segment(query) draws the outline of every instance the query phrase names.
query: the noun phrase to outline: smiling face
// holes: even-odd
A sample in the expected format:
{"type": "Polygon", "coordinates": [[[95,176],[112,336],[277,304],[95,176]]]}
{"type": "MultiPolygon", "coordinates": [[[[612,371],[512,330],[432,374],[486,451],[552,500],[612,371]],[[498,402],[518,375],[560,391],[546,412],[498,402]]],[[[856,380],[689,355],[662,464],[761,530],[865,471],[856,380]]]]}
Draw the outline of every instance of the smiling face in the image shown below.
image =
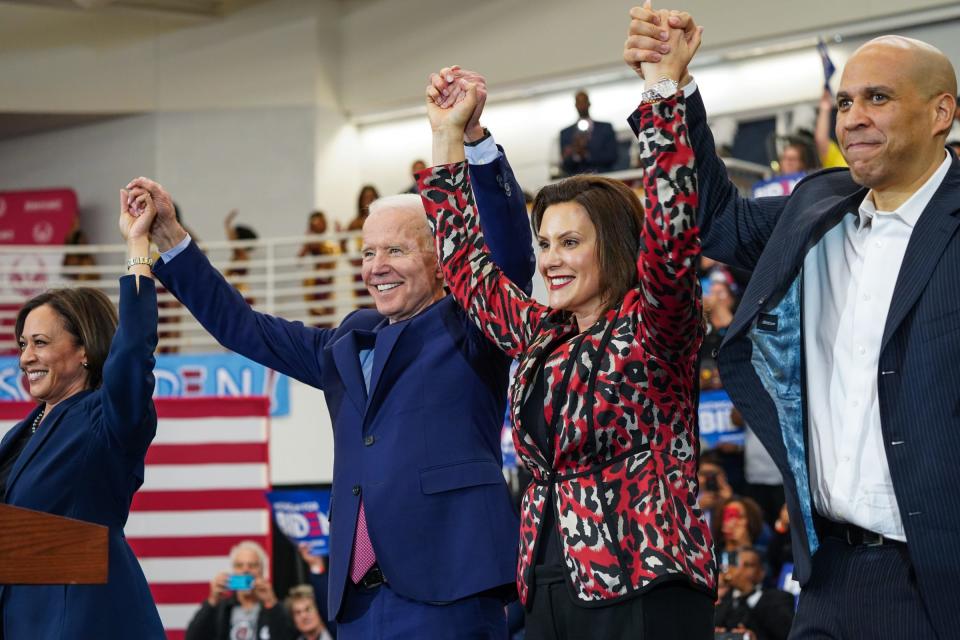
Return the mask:
{"type": "Polygon", "coordinates": [[[946,81],[940,81],[938,76],[952,76],[952,69],[939,52],[929,50],[925,44],[903,38],[884,37],[870,42],[859,49],[846,64],[837,97],[838,111],[836,129],[837,138],[855,182],[879,192],[892,191],[911,192],[921,185],[944,157],[942,137],[949,128],[952,117],[952,97],[937,88],[946,81]],[[945,63],[950,72],[942,70],[945,63]]]}
{"type": "Polygon", "coordinates": [[[20,349],[20,367],[27,376],[30,394],[34,399],[46,403],[48,409],[65,399],[85,389],[88,381],[87,370],[82,366],[86,358],[86,350],[78,344],[77,338],[66,330],[62,319],[50,305],[42,305],[30,311],[24,322],[22,333],[18,338],[20,349]]]}
{"type": "Polygon", "coordinates": [[[601,271],[598,257],[596,229],[585,209],[575,202],[564,202],[548,206],[544,212],[538,234],[539,253],[538,266],[548,292],[548,303],[552,308],[570,311],[576,316],[580,329],[584,330],[595,322],[603,308],[601,285],[601,271]]]}
{"type": "Polygon", "coordinates": [[[374,300],[378,312],[387,317],[390,323],[405,320],[416,315],[444,296],[442,273],[437,261],[432,239],[424,214],[416,211],[386,208],[378,211],[367,219],[363,227],[362,268],[362,278],[374,300]]]}

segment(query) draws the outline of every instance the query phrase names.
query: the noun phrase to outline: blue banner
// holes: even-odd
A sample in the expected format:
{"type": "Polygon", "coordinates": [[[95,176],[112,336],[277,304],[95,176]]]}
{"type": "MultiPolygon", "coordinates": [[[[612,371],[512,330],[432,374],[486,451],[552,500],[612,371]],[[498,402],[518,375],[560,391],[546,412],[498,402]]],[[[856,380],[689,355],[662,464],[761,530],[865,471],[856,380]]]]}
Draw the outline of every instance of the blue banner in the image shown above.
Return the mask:
{"type": "MultiPolygon", "coordinates": [[[[255,396],[266,396],[270,398],[271,416],[284,416],[289,414],[289,381],[286,377],[234,353],[216,353],[192,355],[157,355],[154,372],[156,380],[154,398],[236,397],[255,396]]],[[[29,400],[26,383],[18,364],[17,356],[1,356],[0,361],[0,401],[17,400],[29,400]]]]}
{"type": "Polygon", "coordinates": [[[800,172],[777,176],[756,182],[752,187],[752,195],[754,198],[790,195],[795,185],[806,176],[806,172],[800,172]]]}
{"type": "Polygon", "coordinates": [[[279,490],[266,493],[266,497],[271,504],[274,519],[278,527],[295,547],[302,543],[309,544],[311,555],[325,556],[329,555],[329,512],[330,490],[279,490]]]}
{"type": "Polygon", "coordinates": [[[732,443],[743,446],[745,436],[743,428],[734,425],[731,419],[731,412],[734,406],[725,390],[720,390],[701,391],[699,410],[699,435],[705,449],[711,449],[722,443],[732,443]]]}

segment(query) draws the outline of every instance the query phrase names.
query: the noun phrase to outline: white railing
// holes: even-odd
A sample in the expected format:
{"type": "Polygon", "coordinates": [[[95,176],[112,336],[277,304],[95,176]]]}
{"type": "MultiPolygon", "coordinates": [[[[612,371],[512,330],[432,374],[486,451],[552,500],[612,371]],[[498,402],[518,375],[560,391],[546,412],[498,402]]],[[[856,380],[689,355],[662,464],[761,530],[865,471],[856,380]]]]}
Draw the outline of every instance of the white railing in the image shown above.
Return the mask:
{"type": "MultiPolygon", "coordinates": [[[[359,232],[232,242],[223,241],[200,243],[212,262],[257,310],[315,326],[335,326],[346,314],[360,306],[372,306],[372,301],[359,279],[359,232]],[[338,253],[298,256],[302,246],[322,243],[334,248],[338,253]],[[234,259],[234,249],[248,249],[248,259],[234,259]],[[340,251],[341,244],[347,248],[346,254],[340,251]]],[[[103,290],[116,304],[119,290],[118,277],[124,273],[125,245],[49,246],[0,246],[0,354],[16,351],[13,328],[18,310],[32,296],[51,288],[89,286],[103,290]],[[70,265],[79,259],[93,260],[94,264],[70,265]]],[[[216,349],[217,343],[170,293],[161,290],[158,297],[160,324],[159,352],[192,352],[216,349]]]]}

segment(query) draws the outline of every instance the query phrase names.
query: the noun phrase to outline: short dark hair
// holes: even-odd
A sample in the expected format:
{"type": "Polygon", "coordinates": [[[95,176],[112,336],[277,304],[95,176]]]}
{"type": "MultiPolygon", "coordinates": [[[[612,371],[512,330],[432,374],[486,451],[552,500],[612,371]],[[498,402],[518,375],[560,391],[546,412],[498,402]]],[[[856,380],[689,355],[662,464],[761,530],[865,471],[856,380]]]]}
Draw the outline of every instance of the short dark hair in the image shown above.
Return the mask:
{"type": "Polygon", "coordinates": [[[605,312],[620,302],[629,290],[637,285],[637,263],[640,247],[640,235],[644,217],[643,206],[636,194],[624,182],[589,174],[570,177],[542,188],[536,195],[531,214],[531,222],[534,233],[538,235],[545,210],[552,205],[569,202],[577,203],[586,211],[596,230],[597,259],[599,264],[601,295],[605,312]]]}
{"type": "Polygon", "coordinates": [[[234,229],[236,236],[236,240],[240,241],[247,240],[256,240],[258,237],[257,233],[250,227],[243,225],[236,225],[234,229]]]}
{"type": "Polygon", "coordinates": [[[52,308],[60,318],[66,331],[74,337],[77,345],[85,349],[87,368],[86,389],[96,389],[102,384],[102,372],[118,322],[117,312],[112,302],[101,290],[85,287],[49,290],[36,296],[30,300],[20,309],[16,318],[14,336],[17,341],[21,339],[26,319],[30,312],[41,306],[46,305],[52,308]]]}
{"type": "MultiPolygon", "coordinates": [[[[720,514],[729,504],[738,503],[742,504],[744,508],[744,512],[747,522],[747,531],[752,543],[756,543],[763,531],[764,522],[762,510],[756,501],[749,497],[741,495],[734,495],[722,504],[720,514]]],[[[722,517],[714,519],[714,539],[719,541],[724,542],[722,531],[722,517]]]]}

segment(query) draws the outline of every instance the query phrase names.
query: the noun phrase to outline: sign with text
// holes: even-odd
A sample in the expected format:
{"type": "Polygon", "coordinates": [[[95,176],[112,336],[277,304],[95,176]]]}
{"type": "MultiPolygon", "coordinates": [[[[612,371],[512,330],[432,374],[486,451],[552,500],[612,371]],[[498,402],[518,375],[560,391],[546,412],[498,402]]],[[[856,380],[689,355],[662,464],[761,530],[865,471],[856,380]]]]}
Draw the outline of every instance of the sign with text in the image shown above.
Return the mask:
{"type": "Polygon", "coordinates": [[[722,443],[731,443],[743,446],[745,436],[743,428],[732,424],[731,413],[734,406],[725,390],[719,390],[701,391],[699,409],[699,434],[705,449],[713,448],[722,443]]]}
{"type": "MultiPolygon", "coordinates": [[[[156,380],[154,398],[244,397],[265,396],[270,399],[271,417],[289,415],[289,383],[288,378],[232,352],[196,355],[157,355],[154,373],[156,380]]],[[[25,378],[22,373],[16,356],[2,356],[0,360],[0,401],[30,399],[25,378]]]]}
{"type": "Polygon", "coordinates": [[[277,526],[295,547],[302,543],[309,545],[311,555],[325,556],[329,555],[329,512],[330,490],[278,490],[267,493],[267,498],[270,503],[277,526]]]}

